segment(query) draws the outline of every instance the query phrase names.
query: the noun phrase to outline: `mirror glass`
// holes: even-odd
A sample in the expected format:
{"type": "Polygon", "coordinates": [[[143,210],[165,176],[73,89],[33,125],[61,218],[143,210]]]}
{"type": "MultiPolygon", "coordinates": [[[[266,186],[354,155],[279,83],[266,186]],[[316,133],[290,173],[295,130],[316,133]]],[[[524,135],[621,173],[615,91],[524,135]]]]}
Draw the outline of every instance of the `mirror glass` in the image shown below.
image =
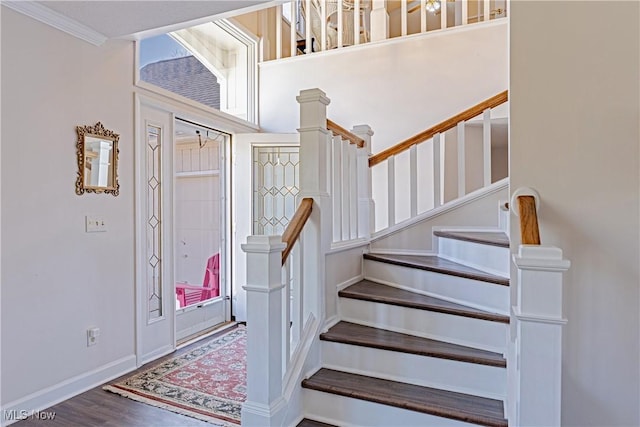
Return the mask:
{"type": "Polygon", "coordinates": [[[82,194],[86,192],[103,193],[110,193],[117,197],[119,190],[119,186],[117,178],[117,162],[118,150],[117,146],[119,135],[105,128],[99,121],[95,126],[76,126],[78,137],[77,146],[78,168],[78,176],[76,184],[76,194],[82,194]]]}
{"type": "Polygon", "coordinates": [[[113,181],[114,175],[112,167],[113,159],[113,142],[114,141],[93,135],[87,134],[84,138],[84,183],[85,187],[102,188],[114,188],[113,181]]]}

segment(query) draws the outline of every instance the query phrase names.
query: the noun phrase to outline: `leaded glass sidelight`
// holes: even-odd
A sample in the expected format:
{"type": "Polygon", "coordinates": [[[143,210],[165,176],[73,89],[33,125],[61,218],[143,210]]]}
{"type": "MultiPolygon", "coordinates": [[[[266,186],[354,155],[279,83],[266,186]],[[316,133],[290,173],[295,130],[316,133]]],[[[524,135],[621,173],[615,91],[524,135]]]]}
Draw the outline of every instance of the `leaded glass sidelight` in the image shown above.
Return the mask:
{"type": "Polygon", "coordinates": [[[255,147],[253,155],[253,174],[254,178],[253,193],[253,234],[260,235],[271,235],[282,234],[295,213],[296,207],[296,196],[299,191],[299,147],[255,147]]]}
{"type": "Polygon", "coordinates": [[[147,244],[147,281],[149,321],[163,317],[161,238],[162,240],[161,224],[161,128],[151,125],[147,125],[146,156],[147,190],[146,230],[147,244]]]}

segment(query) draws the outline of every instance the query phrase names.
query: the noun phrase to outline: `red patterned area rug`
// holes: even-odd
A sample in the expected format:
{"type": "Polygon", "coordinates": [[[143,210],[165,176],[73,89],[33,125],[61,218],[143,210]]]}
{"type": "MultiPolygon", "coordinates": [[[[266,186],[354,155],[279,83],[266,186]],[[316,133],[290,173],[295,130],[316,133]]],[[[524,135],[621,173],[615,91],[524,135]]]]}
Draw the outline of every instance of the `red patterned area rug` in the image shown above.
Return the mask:
{"type": "Polygon", "coordinates": [[[240,326],[227,334],[211,339],[204,344],[179,356],[171,358],[142,372],[129,377],[119,382],[105,386],[104,389],[135,400],[222,426],[235,426],[240,424],[241,406],[246,398],[246,330],[244,326],[240,326]]]}

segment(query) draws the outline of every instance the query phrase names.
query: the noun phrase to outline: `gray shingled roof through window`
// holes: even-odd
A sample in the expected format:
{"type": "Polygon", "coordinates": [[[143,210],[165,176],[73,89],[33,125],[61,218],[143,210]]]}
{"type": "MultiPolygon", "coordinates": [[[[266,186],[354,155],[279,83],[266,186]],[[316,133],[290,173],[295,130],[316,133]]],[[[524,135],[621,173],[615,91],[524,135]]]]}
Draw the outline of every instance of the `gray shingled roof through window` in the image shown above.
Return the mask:
{"type": "Polygon", "coordinates": [[[170,91],[219,110],[220,108],[220,87],[214,74],[210,71],[199,61],[193,56],[186,56],[152,63],[145,65],[140,71],[140,79],[170,91]]]}

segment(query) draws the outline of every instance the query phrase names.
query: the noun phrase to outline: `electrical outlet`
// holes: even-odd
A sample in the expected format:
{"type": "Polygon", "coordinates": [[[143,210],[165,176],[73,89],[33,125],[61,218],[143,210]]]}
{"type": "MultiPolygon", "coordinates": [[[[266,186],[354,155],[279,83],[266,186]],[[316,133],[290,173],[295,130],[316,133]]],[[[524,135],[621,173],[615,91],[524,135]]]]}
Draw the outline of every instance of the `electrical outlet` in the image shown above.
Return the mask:
{"type": "Polygon", "coordinates": [[[107,232],[107,227],[106,222],[103,217],[95,216],[90,216],[88,214],[85,218],[85,229],[87,233],[96,232],[107,232]]]}
{"type": "Polygon", "coordinates": [[[89,347],[94,345],[98,343],[98,338],[100,335],[100,330],[101,329],[93,327],[95,328],[89,328],[87,331],[87,346],[89,347]]]}

